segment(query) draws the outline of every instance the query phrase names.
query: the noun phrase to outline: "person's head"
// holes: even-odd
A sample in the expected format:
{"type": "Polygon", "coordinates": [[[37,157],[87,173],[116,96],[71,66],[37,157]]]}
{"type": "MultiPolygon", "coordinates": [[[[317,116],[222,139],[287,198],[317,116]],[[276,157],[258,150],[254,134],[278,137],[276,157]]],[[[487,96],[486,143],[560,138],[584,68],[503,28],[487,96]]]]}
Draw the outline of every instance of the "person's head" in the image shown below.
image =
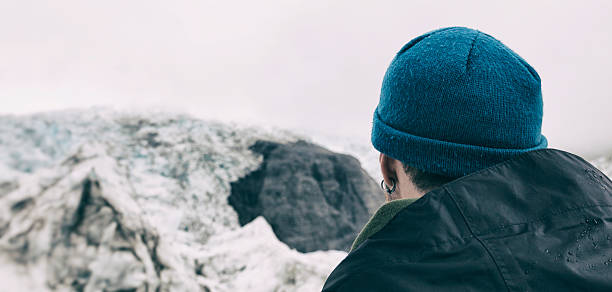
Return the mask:
{"type": "Polygon", "coordinates": [[[372,135],[373,145],[380,153],[381,170],[387,186],[397,185],[391,199],[406,197],[417,197],[452,180],[496,164],[525,152],[547,147],[547,140],[541,133],[543,103],[539,75],[524,59],[490,35],[473,29],[462,27],[448,27],[429,32],[413,39],[401,48],[392,61],[384,77],[379,104],[374,112],[372,135]]]}

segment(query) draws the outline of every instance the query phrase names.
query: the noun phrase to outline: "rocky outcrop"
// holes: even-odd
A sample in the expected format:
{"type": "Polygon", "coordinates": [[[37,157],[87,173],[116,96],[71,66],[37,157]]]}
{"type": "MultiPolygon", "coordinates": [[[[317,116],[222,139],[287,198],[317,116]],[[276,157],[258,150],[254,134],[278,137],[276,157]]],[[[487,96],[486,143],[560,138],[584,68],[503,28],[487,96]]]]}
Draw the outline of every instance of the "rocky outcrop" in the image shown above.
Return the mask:
{"type": "Polygon", "coordinates": [[[269,222],[279,239],[299,251],[306,252],[318,250],[347,250],[358,233],[378,206],[384,202],[384,196],[377,184],[362,168],[358,160],[352,156],[334,153],[319,146],[303,141],[291,143],[281,143],[266,141],[258,141],[249,148],[264,157],[261,167],[231,184],[231,193],[228,199],[229,204],[237,211],[240,224],[245,225],[258,216],[262,216],[269,222]]]}

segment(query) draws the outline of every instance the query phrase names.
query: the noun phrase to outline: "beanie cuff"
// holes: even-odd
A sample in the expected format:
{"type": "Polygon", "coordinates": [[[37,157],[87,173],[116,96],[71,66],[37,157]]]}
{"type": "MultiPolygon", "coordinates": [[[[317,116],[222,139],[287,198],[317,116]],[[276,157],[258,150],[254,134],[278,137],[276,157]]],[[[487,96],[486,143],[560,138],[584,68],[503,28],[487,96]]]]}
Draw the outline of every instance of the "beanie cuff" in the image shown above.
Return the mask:
{"type": "Polygon", "coordinates": [[[380,119],[377,110],[375,110],[371,140],[374,148],[382,153],[420,170],[432,173],[453,177],[459,177],[494,165],[526,152],[547,147],[547,140],[544,135],[540,135],[540,143],[534,147],[523,149],[514,149],[496,148],[456,143],[422,137],[414,135],[395,129],[380,119]]]}

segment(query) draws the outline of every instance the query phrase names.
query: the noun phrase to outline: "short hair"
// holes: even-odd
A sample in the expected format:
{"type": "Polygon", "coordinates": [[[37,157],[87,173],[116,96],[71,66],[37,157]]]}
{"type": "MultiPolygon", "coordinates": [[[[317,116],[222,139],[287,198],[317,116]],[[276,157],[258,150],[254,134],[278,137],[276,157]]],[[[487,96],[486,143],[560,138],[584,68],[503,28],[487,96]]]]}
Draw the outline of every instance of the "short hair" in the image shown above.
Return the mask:
{"type": "Polygon", "coordinates": [[[454,177],[437,174],[428,172],[418,169],[406,164],[402,163],[405,173],[409,175],[415,185],[419,190],[424,192],[428,192],[441,186],[447,183],[459,178],[460,177],[454,177]]]}

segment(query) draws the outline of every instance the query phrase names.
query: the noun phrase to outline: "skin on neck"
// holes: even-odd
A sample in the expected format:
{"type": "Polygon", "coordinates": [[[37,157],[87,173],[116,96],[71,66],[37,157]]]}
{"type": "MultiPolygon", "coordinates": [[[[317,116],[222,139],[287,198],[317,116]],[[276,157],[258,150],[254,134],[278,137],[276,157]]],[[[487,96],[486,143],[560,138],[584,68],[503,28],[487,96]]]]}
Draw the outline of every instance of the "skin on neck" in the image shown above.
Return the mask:
{"type": "Polygon", "coordinates": [[[392,181],[396,181],[396,190],[391,194],[385,194],[387,202],[394,200],[407,198],[414,199],[418,199],[426,193],[415,186],[411,178],[404,170],[404,168],[401,162],[380,152],[379,160],[381,171],[385,182],[390,188],[393,185],[392,181]]]}

